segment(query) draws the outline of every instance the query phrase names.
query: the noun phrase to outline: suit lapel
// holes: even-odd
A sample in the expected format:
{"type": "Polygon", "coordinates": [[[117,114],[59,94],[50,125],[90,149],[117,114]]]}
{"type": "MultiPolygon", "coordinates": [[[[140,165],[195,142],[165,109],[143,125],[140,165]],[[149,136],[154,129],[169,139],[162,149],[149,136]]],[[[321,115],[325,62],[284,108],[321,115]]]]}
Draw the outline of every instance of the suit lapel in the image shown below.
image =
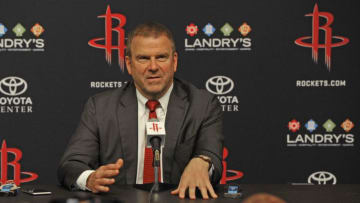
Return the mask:
{"type": "Polygon", "coordinates": [[[166,116],[166,121],[165,125],[166,135],[165,145],[163,151],[163,175],[165,181],[171,179],[171,173],[174,154],[177,142],[180,135],[180,130],[182,126],[189,104],[186,98],[187,94],[181,87],[175,79],[174,81],[174,88],[171,94],[167,111],[166,116]]]}
{"type": "Polygon", "coordinates": [[[117,112],[119,132],[121,139],[121,144],[124,162],[124,166],[126,179],[126,184],[132,184],[136,182],[138,147],[137,148],[138,142],[138,112],[137,114],[138,109],[136,93],[135,87],[132,81],[124,90],[124,93],[120,99],[120,103],[117,112]]]}

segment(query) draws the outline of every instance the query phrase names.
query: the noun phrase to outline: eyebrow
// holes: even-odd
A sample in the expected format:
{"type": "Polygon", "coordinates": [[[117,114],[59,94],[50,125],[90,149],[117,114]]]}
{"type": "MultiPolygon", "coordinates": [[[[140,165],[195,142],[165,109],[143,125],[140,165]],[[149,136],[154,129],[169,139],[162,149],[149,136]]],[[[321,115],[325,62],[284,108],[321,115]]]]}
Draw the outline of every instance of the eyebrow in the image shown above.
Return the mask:
{"type": "Polygon", "coordinates": [[[150,56],[144,55],[136,55],[135,58],[137,59],[146,58],[150,58],[150,56]]]}
{"type": "MultiPolygon", "coordinates": [[[[171,56],[167,53],[163,53],[155,55],[155,58],[163,57],[167,57],[171,56]]],[[[136,59],[145,58],[149,58],[152,56],[140,54],[135,56],[136,59]]]]}
{"type": "Polygon", "coordinates": [[[169,54],[167,53],[163,53],[165,54],[159,54],[155,56],[156,58],[159,57],[169,57],[169,54]]]}

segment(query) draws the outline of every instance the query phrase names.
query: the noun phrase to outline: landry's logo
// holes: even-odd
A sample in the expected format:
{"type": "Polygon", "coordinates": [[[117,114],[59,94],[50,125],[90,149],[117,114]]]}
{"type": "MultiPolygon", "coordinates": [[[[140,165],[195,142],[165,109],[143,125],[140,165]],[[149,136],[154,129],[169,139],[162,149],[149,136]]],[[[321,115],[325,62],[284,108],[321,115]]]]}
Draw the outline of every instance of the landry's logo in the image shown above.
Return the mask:
{"type": "Polygon", "coordinates": [[[198,32],[198,27],[192,23],[191,24],[187,26],[185,30],[188,35],[191,36],[195,36],[198,32]]]}
{"type": "Polygon", "coordinates": [[[112,61],[112,50],[117,50],[118,52],[118,63],[122,71],[124,71],[125,64],[124,60],[125,40],[125,32],[122,28],[126,23],[126,18],[124,15],[116,13],[111,13],[110,6],[108,5],[105,15],[101,15],[97,17],[100,18],[105,18],[105,37],[95,38],[89,41],[88,44],[94,48],[105,49],[105,58],[109,65],[111,65],[112,61]],[[117,41],[117,45],[113,45],[112,42],[113,38],[113,31],[117,32],[118,36],[117,41]],[[119,24],[115,27],[113,27],[112,19],[118,20],[119,24]],[[100,44],[99,41],[103,41],[105,43],[100,44]]]}
{"type": "Polygon", "coordinates": [[[229,154],[228,149],[224,147],[223,152],[223,160],[222,162],[223,166],[222,179],[220,180],[220,184],[226,184],[228,180],[229,181],[236,180],[242,178],[244,174],[240,171],[227,169],[227,162],[225,160],[228,156],[229,154]],[[232,174],[232,176],[227,176],[228,174],[232,174]]]}
{"type": "Polygon", "coordinates": [[[1,37],[6,34],[7,30],[7,29],[4,24],[0,23],[0,37],[1,37]]]}
{"type": "Polygon", "coordinates": [[[37,23],[31,28],[31,32],[37,37],[38,37],[45,31],[43,27],[38,23],[37,23]]]}
{"type": "Polygon", "coordinates": [[[319,12],[318,6],[316,3],[314,8],[313,13],[307,14],[304,16],[312,16],[313,20],[312,21],[312,36],[307,36],[301,37],[295,40],[295,44],[304,47],[312,48],[312,57],[315,63],[319,62],[318,61],[318,48],[325,48],[325,64],[330,72],[331,66],[331,49],[334,47],[338,47],[343,46],[349,43],[349,39],[345,37],[339,36],[332,36],[332,28],[329,26],[333,23],[334,19],[333,13],[325,12],[319,12]],[[320,44],[319,39],[319,31],[321,28],[325,33],[325,40],[324,44],[320,44]],[[326,21],[325,25],[320,26],[320,17],[324,18],[326,21]],[[337,39],[338,42],[333,43],[333,39],[337,39]],[[304,41],[311,39],[312,43],[304,41]]]}
{"type": "Polygon", "coordinates": [[[18,186],[22,183],[29,182],[34,180],[38,178],[38,174],[31,172],[21,172],[21,166],[19,162],[20,161],[22,157],[22,151],[16,148],[8,148],[4,139],[0,150],[1,156],[1,184],[5,184],[9,181],[14,181],[14,183],[18,186]],[[9,165],[13,167],[13,180],[8,180],[8,169],[9,165]],[[14,160],[10,161],[8,159],[8,153],[13,154],[14,158],[14,160]],[[23,179],[22,180],[21,175],[26,175],[30,177],[28,177],[23,179]]]}
{"type": "Polygon", "coordinates": [[[45,51],[45,39],[40,37],[45,30],[41,24],[37,23],[30,28],[30,32],[27,32],[25,27],[21,23],[17,23],[14,27],[7,27],[2,23],[0,21],[0,52],[4,51],[21,52],[39,52],[45,51]],[[28,33],[32,33],[33,37],[29,37],[28,33]],[[8,31],[12,29],[12,33],[8,31]]]}
{"type": "Polygon", "coordinates": [[[248,35],[251,31],[251,27],[245,22],[238,28],[238,30],[244,37],[248,35]]]}
{"type": "Polygon", "coordinates": [[[22,37],[23,35],[26,30],[19,22],[13,29],[13,31],[16,35],[16,37],[22,37]]]}
{"type": "Polygon", "coordinates": [[[188,36],[184,39],[184,43],[185,51],[250,51],[252,44],[252,40],[248,35],[252,30],[249,24],[243,22],[240,26],[239,22],[233,23],[226,22],[222,25],[217,25],[209,23],[203,26],[197,25],[193,23],[188,24],[185,28],[186,33],[188,36]]]}
{"type": "Polygon", "coordinates": [[[328,118],[324,123],[320,123],[313,119],[311,119],[302,124],[299,120],[293,119],[288,122],[288,129],[292,133],[287,133],[286,142],[288,147],[353,147],[355,142],[355,136],[350,132],[356,125],[348,118],[341,123],[338,127],[334,121],[328,118]]]}

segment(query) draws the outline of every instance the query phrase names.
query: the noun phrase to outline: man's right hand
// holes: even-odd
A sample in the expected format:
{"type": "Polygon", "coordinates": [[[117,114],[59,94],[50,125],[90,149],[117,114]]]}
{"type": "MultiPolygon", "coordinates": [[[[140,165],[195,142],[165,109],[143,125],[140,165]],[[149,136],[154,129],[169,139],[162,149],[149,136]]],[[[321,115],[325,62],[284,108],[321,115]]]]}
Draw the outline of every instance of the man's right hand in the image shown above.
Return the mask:
{"type": "Polygon", "coordinates": [[[109,164],[101,166],[94,172],[90,174],[87,180],[86,187],[92,191],[94,193],[104,192],[108,192],[110,189],[106,186],[115,183],[115,179],[113,177],[119,174],[120,169],[123,165],[123,160],[119,158],[115,164],[109,164]]]}

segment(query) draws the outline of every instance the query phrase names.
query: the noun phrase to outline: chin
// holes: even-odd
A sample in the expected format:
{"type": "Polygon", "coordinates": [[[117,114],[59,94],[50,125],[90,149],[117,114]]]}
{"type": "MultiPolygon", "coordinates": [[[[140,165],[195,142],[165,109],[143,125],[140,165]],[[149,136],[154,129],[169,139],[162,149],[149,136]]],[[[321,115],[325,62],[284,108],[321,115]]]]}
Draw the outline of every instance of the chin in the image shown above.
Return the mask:
{"type": "Polygon", "coordinates": [[[152,95],[156,95],[161,94],[162,91],[157,89],[155,90],[156,89],[151,89],[147,91],[148,93],[152,95]]]}
{"type": "Polygon", "coordinates": [[[154,88],[150,89],[147,89],[147,93],[150,95],[155,96],[153,97],[157,97],[163,93],[164,89],[160,88],[154,88]]]}

